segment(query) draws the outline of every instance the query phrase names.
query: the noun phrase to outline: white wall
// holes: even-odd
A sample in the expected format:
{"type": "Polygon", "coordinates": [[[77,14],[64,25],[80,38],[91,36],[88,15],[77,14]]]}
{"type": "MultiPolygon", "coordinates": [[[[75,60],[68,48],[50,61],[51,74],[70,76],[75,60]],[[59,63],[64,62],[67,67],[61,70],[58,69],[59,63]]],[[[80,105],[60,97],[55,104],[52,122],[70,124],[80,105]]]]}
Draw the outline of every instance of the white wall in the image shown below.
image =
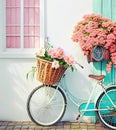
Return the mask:
{"type": "MultiPolygon", "coordinates": [[[[77,61],[81,64],[85,66],[84,70],[78,67],[78,71],[73,73],[69,71],[67,71],[67,85],[69,89],[77,95],[85,95],[82,93],[86,93],[86,97],[82,97],[84,98],[88,97],[89,93],[90,93],[91,85],[89,80],[87,76],[91,71],[91,67],[86,61],[86,57],[84,57],[78,45],[72,42],[71,37],[74,26],[79,20],[81,20],[83,15],[85,14],[92,13],[92,0],[88,0],[85,2],[81,0],[48,0],[47,3],[47,34],[51,43],[55,46],[61,46],[66,51],[74,56],[77,61]]],[[[30,69],[32,65],[35,65],[35,59],[0,59],[0,120],[29,120],[26,110],[26,103],[28,95],[31,91],[33,88],[37,86],[37,81],[28,81],[25,79],[25,75],[30,69]]],[[[75,117],[78,112],[76,107],[69,102],[68,109],[63,119],[64,120],[71,120],[71,121],[75,120],[75,117]],[[70,115],[69,113],[70,110],[70,115]]]]}
{"type": "MultiPolygon", "coordinates": [[[[48,7],[47,10],[47,34],[52,45],[59,47],[57,46],[59,46],[63,48],[66,52],[73,55],[77,61],[78,62],[84,66],[85,66],[85,69],[84,70],[78,67],[78,71],[76,72],[67,72],[67,83],[68,87],[74,95],[85,96],[82,98],[87,99],[88,96],[90,92],[91,86],[90,82],[88,78],[88,74],[91,72],[91,68],[90,64],[87,63],[86,58],[87,57],[84,57],[79,46],[79,44],[74,43],[71,39],[72,34],[74,27],[75,26],[77,22],[81,20],[84,14],[87,14],[92,13],[92,0],[88,0],[85,2],[81,0],[51,0],[47,2],[48,7]]],[[[69,103],[68,111],[64,119],[69,120],[74,120],[77,115],[77,107],[76,107],[71,103],[69,103]]]]}
{"type": "Polygon", "coordinates": [[[35,59],[0,59],[0,120],[23,120],[27,119],[26,104],[27,97],[30,92],[32,89],[33,88],[37,86],[36,83],[38,82],[33,82],[32,84],[32,80],[28,81],[26,79],[26,73],[30,70],[31,66],[34,66],[35,64],[35,59]]]}

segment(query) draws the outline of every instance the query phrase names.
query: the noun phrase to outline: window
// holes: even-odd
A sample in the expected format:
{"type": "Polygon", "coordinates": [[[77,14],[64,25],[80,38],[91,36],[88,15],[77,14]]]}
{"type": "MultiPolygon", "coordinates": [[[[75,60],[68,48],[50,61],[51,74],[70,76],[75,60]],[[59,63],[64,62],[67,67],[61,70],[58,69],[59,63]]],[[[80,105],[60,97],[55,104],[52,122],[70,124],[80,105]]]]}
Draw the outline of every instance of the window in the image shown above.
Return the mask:
{"type": "Polygon", "coordinates": [[[0,49],[2,53],[1,52],[1,57],[28,57],[32,56],[35,52],[34,51],[41,45],[39,44],[43,44],[42,42],[44,38],[44,24],[42,16],[43,16],[44,10],[44,0],[4,0],[4,2],[1,0],[0,3],[1,7],[0,9],[3,13],[2,14],[3,20],[2,22],[3,24],[1,33],[3,37],[1,37],[2,39],[0,40],[2,44],[1,48],[0,49]]]}

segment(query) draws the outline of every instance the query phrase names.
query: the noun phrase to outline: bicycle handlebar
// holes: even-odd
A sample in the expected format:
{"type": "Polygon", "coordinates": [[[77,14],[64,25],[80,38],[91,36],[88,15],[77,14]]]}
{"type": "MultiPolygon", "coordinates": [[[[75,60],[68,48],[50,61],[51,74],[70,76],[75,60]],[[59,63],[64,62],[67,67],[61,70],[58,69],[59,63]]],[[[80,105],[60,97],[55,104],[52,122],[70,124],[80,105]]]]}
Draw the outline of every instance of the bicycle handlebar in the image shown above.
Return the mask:
{"type": "Polygon", "coordinates": [[[75,63],[83,69],[84,69],[84,66],[80,65],[79,63],[75,62],[75,63]]]}

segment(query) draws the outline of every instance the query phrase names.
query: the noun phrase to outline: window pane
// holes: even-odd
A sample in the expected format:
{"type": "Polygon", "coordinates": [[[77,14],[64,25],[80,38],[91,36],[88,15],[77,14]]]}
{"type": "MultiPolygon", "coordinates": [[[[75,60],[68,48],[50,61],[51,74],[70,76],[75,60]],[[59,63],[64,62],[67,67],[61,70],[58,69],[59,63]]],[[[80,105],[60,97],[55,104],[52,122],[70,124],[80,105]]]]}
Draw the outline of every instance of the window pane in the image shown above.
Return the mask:
{"type": "Polygon", "coordinates": [[[6,48],[32,48],[39,47],[40,41],[40,0],[6,0],[6,48]],[[21,14],[22,9],[24,9],[24,13],[21,14]],[[24,5],[21,4],[21,1],[24,1],[24,5]],[[19,6],[23,5],[22,6],[22,7],[19,6]],[[23,23],[23,25],[20,24],[23,23]],[[25,34],[22,34],[23,33],[25,34]],[[22,38],[23,37],[25,38],[22,38]]]}
{"type": "Polygon", "coordinates": [[[24,6],[40,6],[40,0],[25,0],[24,4],[26,5],[24,6]]]}
{"type": "Polygon", "coordinates": [[[15,34],[20,35],[19,33],[20,31],[20,27],[16,26],[7,26],[6,30],[6,34],[11,35],[17,35],[15,34]]]}
{"type": "Polygon", "coordinates": [[[12,36],[7,36],[6,43],[6,48],[20,48],[20,37],[12,36]],[[16,43],[17,43],[17,44],[16,45],[16,43]]]}
{"type": "Polygon", "coordinates": [[[39,37],[40,30],[39,26],[35,27],[36,26],[25,26],[24,31],[25,35],[38,35],[39,37]]]}
{"type": "Polygon", "coordinates": [[[38,0],[25,0],[24,5],[25,3],[24,8],[24,48],[32,48],[39,47],[40,42],[39,38],[40,40],[40,1],[38,0]]]}
{"type": "Polygon", "coordinates": [[[6,48],[20,48],[20,0],[6,0],[6,48]]]}
{"type": "Polygon", "coordinates": [[[34,36],[30,37],[32,36],[27,36],[26,38],[26,35],[24,39],[25,45],[24,43],[24,48],[38,48],[40,44],[39,40],[40,42],[40,40],[39,36],[35,37],[34,36]]]}

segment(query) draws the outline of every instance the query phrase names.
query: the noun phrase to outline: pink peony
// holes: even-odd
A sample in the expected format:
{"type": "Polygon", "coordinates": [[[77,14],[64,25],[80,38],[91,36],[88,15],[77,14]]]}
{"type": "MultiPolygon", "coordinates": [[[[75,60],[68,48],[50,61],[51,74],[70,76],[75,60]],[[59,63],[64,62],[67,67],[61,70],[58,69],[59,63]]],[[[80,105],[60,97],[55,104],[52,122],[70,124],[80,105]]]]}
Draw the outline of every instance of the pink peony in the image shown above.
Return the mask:
{"type": "MultiPolygon", "coordinates": [[[[113,44],[116,44],[116,23],[112,22],[109,18],[105,18],[100,15],[96,14],[87,14],[89,15],[84,15],[83,18],[84,19],[79,22],[78,22],[74,28],[73,34],[72,36],[72,40],[75,42],[79,43],[85,55],[88,55],[88,51],[91,52],[91,50],[94,46],[99,45],[104,46],[105,49],[109,49],[113,44]],[[86,52],[87,50],[87,54],[86,52]]],[[[112,52],[112,49],[111,50],[112,52]]]]}
{"type": "Polygon", "coordinates": [[[50,46],[46,47],[46,49],[43,48],[38,51],[36,56],[40,58],[51,62],[52,64],[52,68],[58,69],[57,68],[61,67],[61,66],[66,68],[71,67],[72,71],[73,69],[73,65],[74,61],[72,56],[65,56],[65,53],[63,49],[59,47],[57,48],[49,48],[52,46],[48,47],[50,46]]]}
{"type": "Polygon", "coordinates": [[[74,64],[74,60],[72,56],[64,56],[64,59],[67,64],[72,65],[74,64]]]}
{"type": "Polygon", "coordinates": [[[88,15],[84,15],[82,20],[75,25],[74,30],[72,36],[72,40],[77,43],[79,43],[82,50],[85,56],[86,54],[86,56],[90,55],[92,50],[94,46],[98,45],[103,46],[105,50],[104,55],[104,60],[108,60],[112,62],[106,65],[106,69],[109,73],[111,70],[111,63],[115,65],[113,66],[116,67],[116,22],[112,22],[111,19],[102,17],[101,15],[97,14],[86,14],[88,15]]]}
{"type": "Polygon", "coordinates": [[[106,70],[109,74],[110,73],[112,66],[112,62],[110,62],[106,64],[106,70]]]}
{"type": "Polygon", "coordinates": [[[37,52],[37,54],[36,52],[37,56],[44,56],[45,54],[45,49],[44,48],[40,48],[37,52]]]}
{"type": "Polygon", "coordinates": [[[53,52],[54,54],[54,50],[55,49],[51,48],[48,50],[48,54],[51,55],[52,55],[53,52]]]}
{"type": "Polygon", "coordinates": [[[111,59],[114,65],[116,65],[116,52],[115,52],[111,54],[111,59]]]}
{"type": "Polygon", "coordinates": [[[116,50],[116,44],[112,44],[114,45],[111,45],[109,49],[111,53],[115,52],[116,50]]]}
{"type": "Polygon", "coordinates": [[[52,68],[55,68],[56,69],[60,67],[59,62],[55,60],[55,61],[52,62],[52,68]]]}
{"type": "Polygon", "coordinates": [[[57,57],[58,59],[62,59],[64,56],[64,52],[62,48],[58,48],[56,49],[57,57]]]}
{"type": "Polygon", "coordinates": [[[51,48],[48,52],[49,56],[50,54],[52,58],[55,58],[62,59],[64,55],[64,52],[62,48],[57,48],[55,49],[51,48]]]}

